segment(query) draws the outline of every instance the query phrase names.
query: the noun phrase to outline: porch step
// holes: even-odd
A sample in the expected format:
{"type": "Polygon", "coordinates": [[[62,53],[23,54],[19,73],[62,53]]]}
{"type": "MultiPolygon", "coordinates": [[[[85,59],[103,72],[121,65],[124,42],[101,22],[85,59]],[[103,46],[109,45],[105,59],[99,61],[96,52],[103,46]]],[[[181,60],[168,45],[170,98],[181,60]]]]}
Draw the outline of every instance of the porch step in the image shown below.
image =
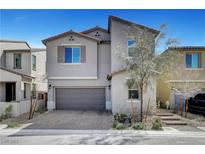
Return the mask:
{"type": "Polygon", "coordinates": [[[7,124],[0,124],[0,129],[3,129],[8,127],[7,124]]]}
{"type": "Polygon", "coordinates": [[[158,113],[155,115],[160,116],[174,116],[174,114],[170,113],[158,113]]]}
{"type": "Polygon", "coordinates": [[[180,118],[173,116],[160,116],[161,121],[162,120],[169,121],[176,121],[180,120],[180,118]]]}
{"type": "Polygon", "coordinates": [[[167,125],[187,125],[187,123],[182,121],[176,120],[171,121],[169,120],[163,120],[161,121],[167,125]]]}

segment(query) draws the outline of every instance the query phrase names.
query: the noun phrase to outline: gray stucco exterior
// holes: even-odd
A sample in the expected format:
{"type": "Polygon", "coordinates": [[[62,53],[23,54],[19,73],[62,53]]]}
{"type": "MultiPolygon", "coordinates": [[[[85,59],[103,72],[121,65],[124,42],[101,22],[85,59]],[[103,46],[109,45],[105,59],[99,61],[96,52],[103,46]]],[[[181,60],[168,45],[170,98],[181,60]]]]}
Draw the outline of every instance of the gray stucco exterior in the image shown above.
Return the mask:
{"type": "MultiPolygon", "coordinates": [[[[78,34],[69,32],[57,35],[42,41],[46,45],[47,55],[47,62],[46,69],[47,67],[48,88],[48,109],[52,110],[56,108],[56,88],[105,88],[106,98],[106,109],[110,110],[114,113],[130,113],[131,109],[130,101],[128,98],[128,88],[126,85],[126,81],[129,76],[126,72],[122,72],[112,76],[112,79],[107,80],[107,76],[122,69],[122,63],[116,53],[117,48],[116,48],[119,43],[122,45],[122,51],[126,54],[128,50],[128,46],[127,44],[128,38],[124,32],[127,31],[130,25],[125,22],[117,21],[113,19],[109,19],[109,26],[108,30],[104,30],[101,28],[96,27],[91,29],[84,32],[82,38],[80,33],[78,34]],[[58,46],[63,46],[81,45],[86,46],[86,63],[75,64],[57,63],[57,54],[58,46]],[[69,38],[72,36],[75,40],[70,41],[69,38]],[[95,38],[96,40],[92,39],[92,41],[89,37],[95,38]]],[[[150,105],[155,107],[156,99],[156,86],[155,79],[151,78],[152,85],[146,88],[144,92],[145,93],[144,98],[145,105],[144,106],[144,110],[146,110],[148,100],[150,100],[150,105]]],[[[136,105],[138,110],[140,107],[140,100],[135,100],[136,105]]],[[[153,40],[153,44],[150,45],[154,48],[154,37],[153,40]]]]}

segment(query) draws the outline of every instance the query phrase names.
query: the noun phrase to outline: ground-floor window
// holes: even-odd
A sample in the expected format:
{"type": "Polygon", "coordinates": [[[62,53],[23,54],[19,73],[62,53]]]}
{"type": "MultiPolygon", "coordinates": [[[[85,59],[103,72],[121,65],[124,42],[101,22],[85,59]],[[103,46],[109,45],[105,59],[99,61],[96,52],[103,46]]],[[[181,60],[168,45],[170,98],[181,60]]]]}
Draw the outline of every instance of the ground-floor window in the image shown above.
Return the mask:
{"type": "Polygon", "coordinates": [[[26,99],[26,83],[24,83],[24,99],[26,99]]]}
{"type": "Polygon", "coordinates": [[[139,94],[137,89],[128,89],[128,99],[139,99],[139,94]]]}
{"type": "Polygon", "coordinates": [[[38,93],[38,99],[40,100],[44,99],[44,94],[40,93],[38,93]]]}

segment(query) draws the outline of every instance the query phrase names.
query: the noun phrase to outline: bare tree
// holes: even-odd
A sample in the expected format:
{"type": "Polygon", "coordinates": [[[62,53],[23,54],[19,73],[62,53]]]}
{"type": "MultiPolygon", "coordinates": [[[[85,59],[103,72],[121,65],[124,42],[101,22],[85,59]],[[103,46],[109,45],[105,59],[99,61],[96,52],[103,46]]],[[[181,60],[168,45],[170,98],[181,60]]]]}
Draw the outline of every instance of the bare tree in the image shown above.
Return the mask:
{"type": "Polygon", "coordinates": [[[143,119],[143,107],[144,99],[143,101],[144,91],[148,85],[152,87],[152,80],[151,82],[152,77],[154,77],[158,74],[162,74],[166,72],[167,69],[168,71],[168,66],[170,63],[170,61],[167,61],[167,58],[173,58],[173,55],[167,55],[167,54],[159,56],[155,55],[155,47],[161,47],[160,43],[162,43],[167,46],[172,45],[177,43],[177,39],[166,38],[166,34],[162,31],[167,26],[163,25],[160,28],[161,32],[157,35],[151,32],[145,28],[137,27],[139,26],[131,25],[126,32],[124,32],[128,39],[132,39],[136,42],[132,47],[131,52],[131,56],[124,52],[123,45],[124,44],[119,43],[116,48],[116,53],[119,57],[123,63],[122,67],[128,72],[131,78],[134,82],[133,83],[137,85],[139,87],[140,95],[140,100],[141,104],[140,111],[140,121],[144,120],[143,119]]]}

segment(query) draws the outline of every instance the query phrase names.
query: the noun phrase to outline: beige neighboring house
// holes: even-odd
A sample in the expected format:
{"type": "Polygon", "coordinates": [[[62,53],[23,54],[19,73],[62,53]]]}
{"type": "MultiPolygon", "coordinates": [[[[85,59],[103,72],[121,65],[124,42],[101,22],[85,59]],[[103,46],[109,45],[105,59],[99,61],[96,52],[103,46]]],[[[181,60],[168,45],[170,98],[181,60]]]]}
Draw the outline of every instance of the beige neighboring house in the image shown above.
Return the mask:
{"type": "MultiPolygon", "coordinates": [[[[13,108],[12,113],[13,116],[17,116],[27,112],[29,112],[30,104],[30,96],[32,88],[35,88],[36,83],[36,87],[40,87],[38,90],[42,93],[47,93],[47,87],[45,84],[43,79],[39,81],[41,77],[45,76],[45,55],[46,53],[44,49],[31,49],[27,42],[23,41],[4,40],[0,40],[0,114],[2,114],[7,106],[11,104],[13,108]],[[33,56],[37,56],[34,59],[33,56]],[[36,68],[34,72],[34,67],[36,68]]],[[[42,98],[42,96],[39,97],[42,98]]]]}
{"type": "Polygon", "coordinates": [[[185,100],[184,99],[186,98],[183,98],[181,93],[184,92],[189,92],[188,94],[189,96],[193,96],[199,92],[200,91],[205,91],[205,46],[183,46],[179,47],[170,47],[163,53],[161,54],[166,54],[171,52],[171,54],[176,54],[178,58],[172,63],[174,63],[173,67],[169,69],[169,73],[165,76],[161,77],[157,80],[157,96],[163,104],[164,103],[168,101],[170,103],[171,107],[175,107],[176,103],[180,101],[179,99],[185,100]]]}
{"type": "MultiPolygon", "coordinates": [[[[67,32],[45,39],[42,41],[46,46],[47,55],[46,60],[46,71],[48,82],[48,110],[70,110],[68,109],[76,110],[109,110],[113,113],[130,113],[131,111],[130,95],[134,93],[134,101],[140,111],[140,98],[137,87],[134,89],[128,89],[126,82],[129,78],[129,75],[126,71],[122,70],[122,63],[116,53],[116,48],[119,43],[122,44],[122,50],[128,57],[129,49],[129,42],[133,42],[133,40],[125,35],[124,31],[127,31],[130,26],[134,24],[139,28],[145,28],[150,33],[158,35],[159,31],[118,18],[119,17],[109,16],[108,23],[108,29],[105,29],[98,26],[81,32],[75,32],[71,30],[67,32]]],[[[145,102],[144,109],[145,111],[149,97],[153,106],[156,102],[156,81],[153,77],[152,81],[152,85],[145,90],[144,101],[145,102]]],[[[153,38],[153,44],[149,44],[154,47],[155,38],[153,38]]]]}

